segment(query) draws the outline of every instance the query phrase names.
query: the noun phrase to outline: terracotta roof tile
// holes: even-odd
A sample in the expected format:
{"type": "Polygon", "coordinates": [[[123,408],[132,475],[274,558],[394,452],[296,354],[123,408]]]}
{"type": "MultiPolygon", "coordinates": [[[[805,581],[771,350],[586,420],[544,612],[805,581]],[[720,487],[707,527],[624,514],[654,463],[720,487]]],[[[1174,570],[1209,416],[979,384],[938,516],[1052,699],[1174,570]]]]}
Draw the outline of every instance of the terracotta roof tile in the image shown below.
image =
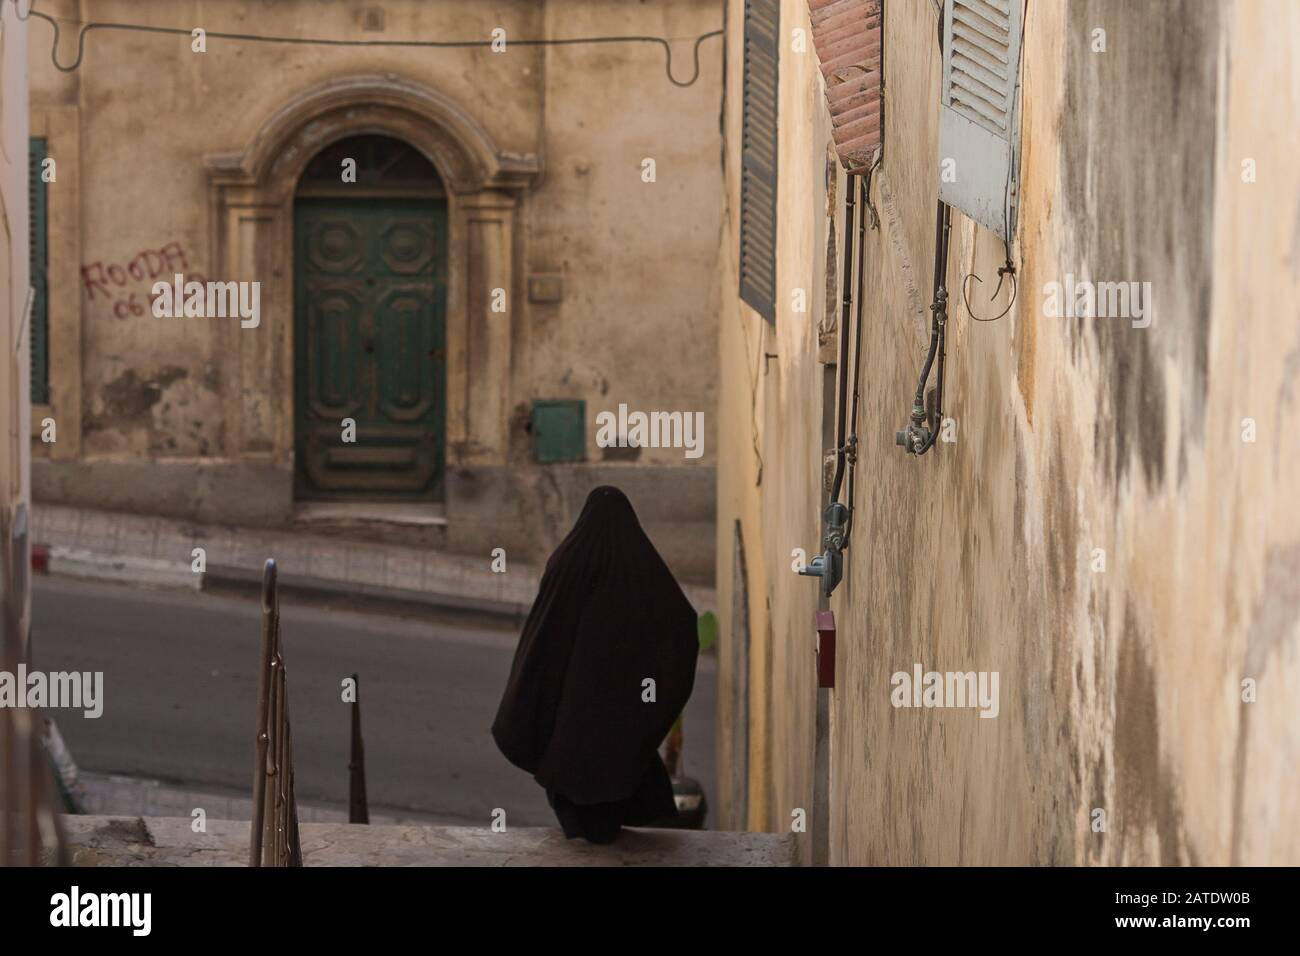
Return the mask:
{"type": "Polygon", "coordinates": [[[834,139],[840,160],[849,170],[860,170],[871,163],[881,141],[881,0],[808,0],[814,43],[825,82],[827,104],[832,118],[834,139]]]}

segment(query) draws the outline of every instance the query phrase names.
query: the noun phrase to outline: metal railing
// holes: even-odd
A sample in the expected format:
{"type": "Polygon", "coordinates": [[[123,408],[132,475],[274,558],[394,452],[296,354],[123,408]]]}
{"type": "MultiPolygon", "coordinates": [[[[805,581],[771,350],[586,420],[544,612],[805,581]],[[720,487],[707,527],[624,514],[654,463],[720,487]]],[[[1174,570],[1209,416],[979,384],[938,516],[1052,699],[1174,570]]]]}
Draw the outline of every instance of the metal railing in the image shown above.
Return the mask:
{"type": "Polygon", "coordinates": [[[361,720],[359,696],[359,679],[355,671],[352,675],[353,689],[353,698],[351,704],[351,741],[349,767],[350,783],[349,806],[349,823],[362,824],[369,824],[364,761],[364,751],[361,730],[361,720]]]}
{"type": "Polygon", "coordinates": [[[281,648],[276,563],[270,559],[265,562],[262,585],[262,635],[259,677],[255,767],[249,865],[275,867],[302,866],[297,810],[295,797],[285,667],[281,648]]]}

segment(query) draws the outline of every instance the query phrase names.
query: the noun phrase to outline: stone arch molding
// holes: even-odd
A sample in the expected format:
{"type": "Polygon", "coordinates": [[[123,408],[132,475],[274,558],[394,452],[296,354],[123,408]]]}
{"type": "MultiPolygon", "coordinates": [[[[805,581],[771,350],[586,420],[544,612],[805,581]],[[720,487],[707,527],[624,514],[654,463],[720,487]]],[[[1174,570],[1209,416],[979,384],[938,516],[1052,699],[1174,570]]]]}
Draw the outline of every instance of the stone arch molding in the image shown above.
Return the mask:
{"type": "Polygon", "coordinates": [[[209,169],[251,182],[296,178],[309,159],[323,148],[344,135],[373,131],[399,136],[426,152],[451,192],[464,193],[487,188],[525,189],[541,171],[535,154],[510,153],[499,149],[491,136],[473,116],[443,93],[400,76],[375,74],[336,79],[294,96],[263,122],[243,152],[209,157],[209,169]]]}
{"type": "Polygon", "coordinates": [[[209,267],[216,278],[261,282],[262,322],[259,330],[243,330],[236,323],[218,329],[225,401],[224,455],[235,459],[268,461],[292,470],[294,445],[293,334],[293,201],[297,182],[310,159],[338,139],[373,132],[400,138],[425,154],[436,168],[448,191],[447,434],[447,466],[501,464],[507,451],[510,368],[510,323],[488,321],[492,289],[505,288],[514,302],[521,302],[513,254],[516,205],[541,172],[536,154],[504,152],[474,116],[444,94],[394,74],[370,74],[330,80],[288,99],[264,121],[242,150],[205,156],[209,198],[209,267]]]}

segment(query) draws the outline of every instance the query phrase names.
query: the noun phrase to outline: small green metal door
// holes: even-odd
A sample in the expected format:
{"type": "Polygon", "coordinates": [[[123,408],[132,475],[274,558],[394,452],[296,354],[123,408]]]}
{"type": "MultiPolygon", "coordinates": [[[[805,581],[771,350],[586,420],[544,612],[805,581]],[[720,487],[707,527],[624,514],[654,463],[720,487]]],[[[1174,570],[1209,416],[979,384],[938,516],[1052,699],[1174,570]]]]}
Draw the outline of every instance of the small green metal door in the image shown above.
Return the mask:
{"type": "Polygon", "coordinates": [[[441,495],[444,464],[445,394],[446,206],[441,199],[300,197],[295,204],[295,313],[296,495],[304,499],[430,500],[441,495]],[[351,434],[345,420],[356,423],[351,434]]]}

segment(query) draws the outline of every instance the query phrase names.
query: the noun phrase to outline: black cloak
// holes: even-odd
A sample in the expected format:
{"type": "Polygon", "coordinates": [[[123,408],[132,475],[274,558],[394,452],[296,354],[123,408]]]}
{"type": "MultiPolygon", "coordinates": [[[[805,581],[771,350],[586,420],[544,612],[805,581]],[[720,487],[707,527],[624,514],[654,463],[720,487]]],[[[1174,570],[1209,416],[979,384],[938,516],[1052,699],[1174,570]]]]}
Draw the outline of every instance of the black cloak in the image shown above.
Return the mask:
{"type": "Polygon", "coordinates": [[[596,843],[612,841],[622,824],[641,825],[676,815],[670,780],[657,751],[692,692],[698,649],[696,613],[640,525],[627,497],[615,487],[593,489],[574,527],[548,560],[537,596],[525,623],[492,733],[503,754],[542,784],[568,838],[581,835],[596,843]],[[653,701],[646,685],[653,679],[653,701]]]}

